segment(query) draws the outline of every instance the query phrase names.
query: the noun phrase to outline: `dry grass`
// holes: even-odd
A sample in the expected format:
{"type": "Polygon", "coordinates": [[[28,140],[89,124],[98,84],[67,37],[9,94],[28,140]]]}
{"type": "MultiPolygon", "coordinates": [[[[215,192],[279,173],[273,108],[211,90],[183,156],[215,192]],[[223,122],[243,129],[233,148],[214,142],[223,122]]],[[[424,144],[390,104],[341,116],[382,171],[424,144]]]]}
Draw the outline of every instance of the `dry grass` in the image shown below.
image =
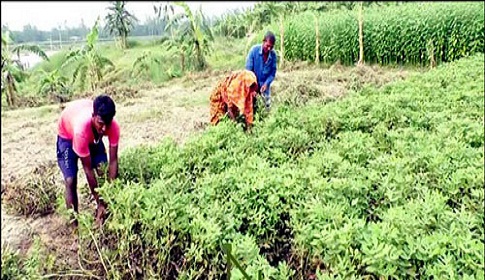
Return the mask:
{"type": "Polygon", "coordinates": [[[296,64],[287,66],[288,69],[302,69],[304,66],[306,70],[293,70],[288,72],[278,73],[278,80],[276,80],[272,89],[275,102],[290,104],[298,106],[303,105],[310,101],[315,102],[326,102],[329,100],[335,100],[351,91],[357,91],[361,89],[366,85],[371,85],[376,87],[380,87],[393,81],[402,80],[407,76],[408,72],[402,69],[390,68],[385,69],[381,67],[363,65],[355,67],[348,67],[337,64],[327,68],[319,68],[315,66],[309,66],[304,63],[298,63],[296,64]]]}
{"type": "Polygon", "coordinates": [[[61,194],[62,188],[62,183],[55,161],[49,161],[38,166],[29,174],[22,176],[11,176],[4,186],[4,192],[2,196],[2,202],[6,209],[7,213],[11,214],[38,217],[52,213],[55,209],[55,205],[56,198],[61,194]]]}

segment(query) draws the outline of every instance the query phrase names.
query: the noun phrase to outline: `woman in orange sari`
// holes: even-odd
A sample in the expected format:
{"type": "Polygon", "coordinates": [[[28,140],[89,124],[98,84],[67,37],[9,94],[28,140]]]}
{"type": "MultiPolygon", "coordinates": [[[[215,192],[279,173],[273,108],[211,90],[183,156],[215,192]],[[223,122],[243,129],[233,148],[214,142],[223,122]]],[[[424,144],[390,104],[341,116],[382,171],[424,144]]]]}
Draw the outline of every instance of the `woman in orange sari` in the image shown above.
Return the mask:
{"type": "Polygon", "coordinates": [[[240,114],[244,115],[247,127],[250,128],[253,122],[253,101],[256,97],[256,93],[258,89],[257,79],[255,75],[252,71],[244,70],[240,70],[232,73],[219,82],[216,88],[212,92],[210,99],[210,120],[213,125],[217,125],[219,121],[223,118],[226,113],[234,121],[240,114]]]}

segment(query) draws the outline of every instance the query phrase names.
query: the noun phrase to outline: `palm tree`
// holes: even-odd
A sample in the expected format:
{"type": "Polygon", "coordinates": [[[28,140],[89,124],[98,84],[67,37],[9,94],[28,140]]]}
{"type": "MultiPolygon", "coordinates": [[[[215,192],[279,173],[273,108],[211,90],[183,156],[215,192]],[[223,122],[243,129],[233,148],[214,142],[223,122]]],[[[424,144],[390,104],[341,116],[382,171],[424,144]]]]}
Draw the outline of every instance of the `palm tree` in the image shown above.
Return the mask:
{"type": "Polygon", "coordinates": [[[96,49],[96,45],[98,38],[98,30],[99,18],[98,18],[87,37],[87,44],[81,48],[70,52],[67,56],[66,60],[61,67],[62,68],[75,63],[73,62],[78,62],[73,73],[72,84],[79,80],[82,91],[85,87],[86,80],[89,80],[91,90],[95,90],[102,79],[106,70],[109,70],[108,66],[114,67],[114,64],[107,58],[101,55],[96,49]]]}
{"type": "Polygon", "coordinates": [[[110,12],[105,16],[106,23],[105,27],[111,35],[115,34],[120,40],[121,48],[128,48],[127,39],[129,34],[134,27],[134,23],[139,20],[133,15],[125,9],[126,1],[113,1],[111,6],[107,8],[110,12]]]}
{"type": "Polygon", "coordinates": [[[17,84],[25,79],[27,75],[24,66],[20,60],[20,52],[24,51],[35,54],[45,60],[49,60],[44,51],[38,45],[19,45],[10,50],[10,45],[12,42],[9,31],[8,31],[2,35],[1,64],[1,72],[2,76],[1,81],[1,88],[2,94],[6,93],[7,103],[10,106],[15,106],[15,94],[17,91],[17,84]]]}

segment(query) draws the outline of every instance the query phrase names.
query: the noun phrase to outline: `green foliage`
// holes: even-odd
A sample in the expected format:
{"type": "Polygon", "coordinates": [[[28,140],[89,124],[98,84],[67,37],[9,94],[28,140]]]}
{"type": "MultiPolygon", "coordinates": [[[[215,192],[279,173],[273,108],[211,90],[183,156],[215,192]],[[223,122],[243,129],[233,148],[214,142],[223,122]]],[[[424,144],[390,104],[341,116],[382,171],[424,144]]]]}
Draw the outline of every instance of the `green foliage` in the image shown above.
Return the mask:
{"type": "Polygon", "coordinates": [[[207,61],[212,69],[223,70],[236,70],[240,69],[245,65],[245,61],[247,54],[247,49],[245,48],[245,44],[244,39],[233,39],[225,37],[218,37],[214,39],[213,47],[214,51],[207,57],[207,61]]]}
{"type": "Polygon", "coordinates": [[[147,73],[152,65],[156,64],[154,65],[162,63],[158,57],[152,57],[152,54],[149,52],[144,52],[143,54],[134,61],[132,68],[132,75],[135,76],[139,76],[147,73]]]}
{"type": "Polygon", "coordinates": [[[105,18],[106,20],[106,24],[105,28],[108,30],[111,35],[116,34],[116,36],[120,38],[120,42],[121,48],[127,48],[128,46],[127,38],[130,32],[134,28],[134,24],[138,21],[136,17],[125,9],[126,1],[113,1],[111,6],[107,8],[109,11],[105,18]]]}
{"type": "MultiPolygon", "coordinates": [[[[352,10],[355,6],[356,2],[350,1],[310,1],[306,2],[290,1],[262,1],[256,3],[253,7],[243,10],[236,10],[225,13],[216,19],[213,26],[215,34],[226,37],[239,38],[244,38],[247,34],[251,34],[255,31],[260,31],[262,27],[278,20],[281,15],[290,15],[294,16],[308,11],[321,13],[336,10],[352,10]]],[[[363,7],[391,5],[399,5],[401,1],[393,2],[387,2],[365,1],[363,7]]]]}
{"type": "Polygon", "coordinates": [[[68,78],[61,74],[57,69],[49,73],[42,71],[43,77],[40,82],[38,92],[41,96],[46,97],[54,98],[61,102],[65,102],[71,99],[72,95],[72,91],[68,84],[69,82],[68,78]]]}
{"type": "MultiPolygon", "coordinates": [[[[484,224],[483,220],[484,100],[484,58],[482,54],[449,64],[380,89],[366,88],[338,102],[310,105],[298,108],[281,105],[262,121],[257,121],[252,134],[243,133],[240,125],[226,120],[189,140],[180,148],[171,139],[151,148],[139,147],[123,154],[120,159],[120,180],[112,185],[103,187],[100,191],[109,204],[110,215],[103,235],[103,257],[112,264],[108,277],[115,275],[136,278],[164,275],[169,278],[197,279],[219,279],[225,275],[226,262],[222,244],[232,243],[232,254],[250,276],[262,271],[264,279],[307,279],[312,272],[329,278],[432,278],[449,279],[482,277],[484,253],[483,244],[484,224]]],[[[243,275],[236,267],[231,270],[231,279],[243,279],[243,275]]]]}
{"type": "Polygon", "coordinates": [[[237,10],[232,12],[223,14],[220,18],[217,19],[213,26],[214,33],[220,36],[231,38],[243,38],[248,31],[249,26],[248,25],[249,23],[247,17],[247,13],[237,10]]]}
{"type": "MultiPolygon", "coordinates": [[[[144,87],[163,84],[175,77],[180,77],[187,71],[196,70],[197,60],[186,43],[180,40],[175,41],[168,38],[156,41],[136,41],[132,48],[122,50],[112,45],[105,45],[97,46],[94,51],[111,61],[115,67],[112,72],[109,65],[102,66],[103,70],[102,81],[98,82],[98,88],[106,89],[106,86],[113,85],[117,87],[129,86],[144,87]],[[184,60],[182,65],[182,56],[184,60]]],[[[49,57],[49,61],[44,61],[26,71],[27,75],[23,81],[18,84],[18,106],[34,106],[57,103],[64,98],[76,98],[80,96],[85,96],[85,87],[80,86],[83,82],[80,75],[73,84],[72,79],[74,72],[80,65],[85,63],[81,57],[67,64],[65,62],[70,52],[60,51],[49,57]],[[62,91],[54,94],[46,95],[38,94],[41,84],[49,85],[57,84],[57,89],[62,91]],[[69,81],[65,84],[66,88],[60,85],[62,77],[68,77],[69,81]]],[[[212,69],[223,70],[232,70],[239,69],[244,63],[246,53],[243,40],[215,38],[214,51],[206,56],[207,62],[212,69]]],[[[89,77],[84,83],[89,83],[89,77]]]]}
{"type": "Polygon", "coordinates": [[[61,68],[63,68],[69,65],[76,64],[75,69],[72,75],[72,83],[79,82],[79,86],[82,90],[86,87],[86,82],[89,82],[90,89],[94,91],[105,74],[105,72],[111,70],[114,65],[111,60],[100,54],[96,47],[96,44],[98,40],[98,28],[99,20],[98,18],[87,37],[87,44],[82,48],[70,52],[67,56],[61,68]]]}
{"type": "MultiPolygon", "coordinates": [[[[385,64],[400,64],[405,63],[426,65],[430,62],[429,56],[433,55],[436,62],[448,62],[478,52],[483,52],[484,46],[484,4],[476,2],[450,3],[410,3],[399,5],[380,6],[365,8],[363,29],[364,41],[364,55],[366,62],[385,64]],[[432,48],[434,53],[429,53],[432,48]]],[[[333,63],[337,61],[346,64],[353,64],[358,61],[359,44],[358,39],[358,19],[356,10],[334,10],[324,13],[317,14],[319,35],[319,51],[320,61],[327,63],[333,63]]],[[[284,37],[285,59],[315,61],[315,54],[316,38],[314,12],[308,12],[285,18],[284,29],[284,37]]],[[[279,26],[275,23],[265,28],[275,32],[279,40],[279,26]]]]}
{"type": "Polygon", "coordinates": [[[20,262],[20,258],[18,254],[8,247],[4,247],[2,244],[1,263],[1,276],[2,280],[13,279],[17,278],[26,277],[25,272],[21,268],[19,264],[20,262]]]}
{"type": "Polygon", "coordinates": [[[23,65],[20,60],[20,52],[24,52],[36,54],[45,60],[48,60],[47,55],[41,50],[39,46],[27,45],[18,45],[12,48],[10,46],[12,42],[9,31],[2,33],[1,69],[1,88],[2,96],[5,96],[9,106],[16,106],[15,96],[17,92],[18,83],[25,80],[27,77],[27,73],[25,70],[23,65]]]}
{"type": "Polygon", "coordinates": [[[145,51],[133,62],[131,70],[131,77],[135,78],[138,81],[142,81],[147,79],[154,82],[161,82],[169,80],[172,78],[182,76],[183,73],[181,67],[178,63],[174,63],[173,58],[174,52],[170,53],[165,49],[160,49],[156,51],[145,51]]]}
{"type": "MultiPolygon", "coordinates": [[[[178,30],[176,36],[182,44],[186,43],[188,46],[179,46],[185,48],[189,51],[191,56],[195,56],[196,65],[195,70],[203,70],[207,67],[206,56],[210,52],[210,47],[209,43],[214,40],[207,18],[203,14],[201,9],[197,10],[194,13],[184,1],[177,1],[173,4],[183,9],[184,12],[176,15],[172,18],[167,26],[167,30],[175,24],[179,25],[177,27],[178,30]]],[[[173,35],[171,39],[175,39],[173,35]]]]}
{"type": "Polygon", "coordinates": [[[41,247],[41,242],[39,238],[35,238],[34,241],[33,246],[30,252],[27,256],[23,256],[17,251],[12,250],[8,245],[2,245],[1,260],[1,280],[20,279],[42,279],[42,275],[46,272],[52,270],[55,260],[52,255],[46,255],[41,247]]]}

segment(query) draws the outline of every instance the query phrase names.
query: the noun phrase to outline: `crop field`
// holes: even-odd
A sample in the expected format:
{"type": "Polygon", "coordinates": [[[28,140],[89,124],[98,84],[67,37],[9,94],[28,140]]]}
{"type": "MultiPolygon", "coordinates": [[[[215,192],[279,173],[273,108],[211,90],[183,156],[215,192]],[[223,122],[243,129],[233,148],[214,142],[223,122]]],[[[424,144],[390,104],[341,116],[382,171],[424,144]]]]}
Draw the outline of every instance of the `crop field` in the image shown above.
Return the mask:
{"type": "MultiPolygon", "coordinates": [[[[483,279],[484,255],[484,180],[483,173],[484,151],[484,56],[476,55],[390,85],[381,89],[367,88],[340,101],[302,107],[281,106],[248,136],[235,124],[227,122],[187,141],[182,148],[169,139],[155,147],[135,148],[124,153],[121,175],[124,181],[101,190],[111,206],[111,216],[101,237],[104,257],[110,264],[105,269],[110,278],[148,278],[163,274],[170,279],[220,279],[227,276],[225,255],[221,245],[229,243],[239,263],[252,278],[261,270],[264,279],[305,279],[316,274],[319,279],[411,278],[438,279],[483,279]]],[[[244,279],[241,271],[233,266],[230,279],[244,279]]]]}
{"type": "MultiPolygon", "coordinates": [[[[364,57],[366,61],[384,64],[429,64],[431,55],[436,63],[451,61],[476,52],[483,52],[485,35],[484,20],[484,3],[475,2],[443,3],[423,2],[384,7],[375,7],[364,10],[363,15],[363,31],[364,57]]],[[[358,18],[357,11],[334,11],[334,12],[317,15],[310,13],[294,16],[289,16],[284,22],[284,37],[285,59],[315,61],[316,35],[318,26],[319,54],[319,60],[328,63],[339,61],[346,64],[353,64],[358,61],[359,53],[358,18]]],[[[279,40],[280,24],[273,24],[268,28],[275,31],[279,40]]],[[[278,43],[275,49],[280,49],[278,43]]]]}
{"type": "MultiPolygon", "coordinates": [[[[87,41],[92,48],[76,44],[78,64],[66,64],[66,49],[31,68],[22,70],[15,65],[15,53],[2,52],[2,75],[8,78],[2,83],[2,117],[2,279],[241,279],[311,280],[322,279],[485,279],[485,178],[485,109],[484,2],[370,4],[363,9],[363,64],[359,60],[359,7],[311,2],[305,11],[303,4],[261,2],[257,8],[224,23],[229,32],[241,31],[242,37],[209,33],[202,16],[192,16],[185,10],[190,27],[180,24],[170,38],[130,38],[125,50],[111,42],[94,40],[98,31],[93,27],[87,41]],[[110,183],[100,177],[100,193],[109,206],[105,224],[98,228],[94,222],[95,206],[80,165],[78,229],[71,226],[72,213],[65,208],[63,179],[55,159],[55,139],[58,117],[66,102],[83,97],[92,97],[102,92],[111,95],[117,104],[116,117],[121,126],[118,180],[110,183]],[[209,124],[209,95],[216,83],[233,70],[242,68],[251,43],[259,43],[267,29],[275,32],[278,69],[272,88],[272,112],[257,112],[252,132],[244,132],[242,124],[225,119],[217,127],[209,124]],[[267,14],[266,26],[253,27],[267,14]],[[99,80],[84,74],[103,73],[99,80]],[[89,72],[78,74],[79,65],[89,72]],[[279,49],[283,37],[284,57],[279,49]]],[[[2,47],[12,44],[2,32],[2,47]]]]}

